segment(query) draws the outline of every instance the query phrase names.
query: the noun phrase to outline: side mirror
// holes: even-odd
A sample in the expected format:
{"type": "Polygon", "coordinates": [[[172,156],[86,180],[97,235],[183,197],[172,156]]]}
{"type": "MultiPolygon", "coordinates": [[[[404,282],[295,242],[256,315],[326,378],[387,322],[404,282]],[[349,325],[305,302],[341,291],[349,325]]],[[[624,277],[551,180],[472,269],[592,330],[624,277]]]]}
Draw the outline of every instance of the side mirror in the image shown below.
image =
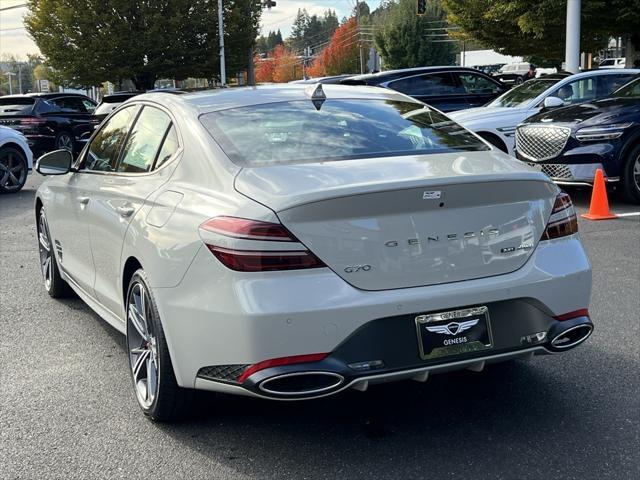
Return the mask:
{"type": "Polygon", "coordinates": [[[36,167],[36,171],[43,175],[63,175],[70,172],[73,159],[73,154],[69,151],[65,149],[56,150],[43,155],[37,160],[36,167]]]}
{"type": "Polygon", "coordinates": [[[548,109],[560,107],[564,106],[564,104],[563,100],[558,97],[552,96],[546,97],[543,103],[544,108],[548,109]]]}

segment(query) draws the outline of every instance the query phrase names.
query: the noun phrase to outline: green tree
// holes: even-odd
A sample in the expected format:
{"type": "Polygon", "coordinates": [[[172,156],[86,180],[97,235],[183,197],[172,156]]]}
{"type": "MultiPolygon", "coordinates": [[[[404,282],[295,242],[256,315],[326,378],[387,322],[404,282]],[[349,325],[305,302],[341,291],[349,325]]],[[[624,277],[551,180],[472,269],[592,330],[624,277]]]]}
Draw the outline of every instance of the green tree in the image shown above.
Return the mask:
{"type": "MultiPolygon", "coordinates": [[[[448,13],[449,21],[461,27],[462,31],[459,35],[479,42],[502,53],[513,55],[533,56],[548,60],[557,65],[561,64],[565,54],[566,9],[567,0],[540,0],[533,2],[526,0],[442,0],[443,6],[448,13]]],[[[581,51],[593,52],[605,46],[609,36],[628,36],[636,50],[640,45],[640,0],[582,0],[581,17],[581,51]]]]}
{"type": "Polygon", "coordinates": [[[399,0],[384,3],[379,11],[374,12],[376,31],[374,38],[375,44],[386,68],[404,68],[434,65],[444,65],[453,63],[455,59],[455,49],[452,43],[434,41],[429,38],[434,25],[445,18],[445,14],[438,1],[428,2],[426,15],[417,16],[416,0],[399,0]]]}
{"type": "MultiPolygon", "coordinates": [[[[138,89],[151,89],[158,78],[184,79],[188,77],[213,78],[219,70],[218,43],[217,0],[28,0],[30,12],[25,18],[26,27],[50,65],[60,76],[80,85],[98,85],[106,80],[117,83],[130,78],[138,89]]],[[[231,75],[246,68],[257,34],[261,9],[260,4],[252,0],[225,0],[225,37],[227,72],[231,75]]]]}

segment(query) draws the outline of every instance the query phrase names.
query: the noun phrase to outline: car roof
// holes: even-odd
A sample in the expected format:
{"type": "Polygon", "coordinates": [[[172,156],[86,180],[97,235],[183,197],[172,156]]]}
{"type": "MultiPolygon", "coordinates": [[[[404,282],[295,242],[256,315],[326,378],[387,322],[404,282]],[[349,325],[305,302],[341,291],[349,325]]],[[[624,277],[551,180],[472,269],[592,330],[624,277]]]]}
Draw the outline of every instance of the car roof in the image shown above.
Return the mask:
{"type": "Polygon", "coordinates": [[[50,98],[67,97],[71,97],[90,98],[85,95],[74,93],[66,93],[62,92],[48,93],[44,93],[35,92],[31,93],[19,94],[8,95],[2,96],[3,99],[12,98],[42,98],[46,99],[50,98]]]}
{"type": "Polygon", "coordinates": [[[140,95],[132,101],[146,101],[178,105],[194,110],[198,113],[205,113],[233,108],[289,101],[312,100],[312,95],[316,88],[320,85],[326,99],[348,99],[367,100],[376,99],[420,103],[422,103],[405,95],[391,90],[377,87],[328,84],[296,84],[288,83],[284,84],[261,85],[254,87],[245,87],[214,89],[176,95],[157,92],[140,95]]]}
{"type": "Polygon", "coordinates": [[[427,67],[418,67],[383,71],[376,73],[352,76],[347,79],[350,81],[365,81],[374,79],[378,79],[390,77],[396,77],[405,76],[444,71],[466,71],[476,73],[478,73],[478,70],[470,67],[452,66],[431,66],[427,67]]]}

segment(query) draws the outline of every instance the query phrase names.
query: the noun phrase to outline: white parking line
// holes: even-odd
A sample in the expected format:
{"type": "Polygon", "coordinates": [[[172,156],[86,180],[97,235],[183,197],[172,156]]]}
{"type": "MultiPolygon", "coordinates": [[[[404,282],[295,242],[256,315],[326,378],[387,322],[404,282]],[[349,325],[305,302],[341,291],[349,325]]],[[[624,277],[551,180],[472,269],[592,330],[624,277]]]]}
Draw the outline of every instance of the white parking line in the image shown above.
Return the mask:
{"type": "Polygon", "coordinates": [[[628,213],[614,214],[618,217],[625,217],[636,216],[640,216],[640,212],[630,212],[628,213]]]}

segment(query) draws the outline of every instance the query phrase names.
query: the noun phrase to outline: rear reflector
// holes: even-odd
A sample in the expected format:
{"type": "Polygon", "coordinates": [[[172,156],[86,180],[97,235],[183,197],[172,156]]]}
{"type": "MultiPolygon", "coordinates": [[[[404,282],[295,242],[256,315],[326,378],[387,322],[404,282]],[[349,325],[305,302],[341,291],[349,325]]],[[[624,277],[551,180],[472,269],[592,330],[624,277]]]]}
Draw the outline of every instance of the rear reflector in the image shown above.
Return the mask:
{"type": "Polygon", "coordinates": [[[576,214],[570,198],[568,194],[564,192],[560,192],[556,198],[553,209],[546,228],[540,240],[548,240],[574,234],[578,232],[578,226],[576,214]]]}
{"type": "Polygon", "coordinates": [[[235,238],[243,239],[273,241],[296,242],[295,238],[285,227],[280,224],[226,216],[220,216],[211,219],[203,223],[199,228],[212,232],[235,238]]]}
{"type": "Polygon", "coordinates": [[[227,249],[207,244],[208,248],[219,261],[228,268],[232,270],[246,272],[276,271],[301,269],[320,268],[326,265],[308,250],[300,251],[246,251],[227,249]]]}
{"type": "Polygon", "coordinates": [[[553,318],[559,321],[564,321],[584,316],[589,317],[589,313],[588,309],[581,309],[574,311],[559,315],[553,318]]]}
{"type": "Polygon", "coordinates": [[[311,354],[293,356],[271,359],[259,362],[250,366],[238,377],[237,381],[241,383],[256,372],[269,368],[279,366],[288,365],[321,361],[328,356],[328,353],[317,353],[311,354]]]}

